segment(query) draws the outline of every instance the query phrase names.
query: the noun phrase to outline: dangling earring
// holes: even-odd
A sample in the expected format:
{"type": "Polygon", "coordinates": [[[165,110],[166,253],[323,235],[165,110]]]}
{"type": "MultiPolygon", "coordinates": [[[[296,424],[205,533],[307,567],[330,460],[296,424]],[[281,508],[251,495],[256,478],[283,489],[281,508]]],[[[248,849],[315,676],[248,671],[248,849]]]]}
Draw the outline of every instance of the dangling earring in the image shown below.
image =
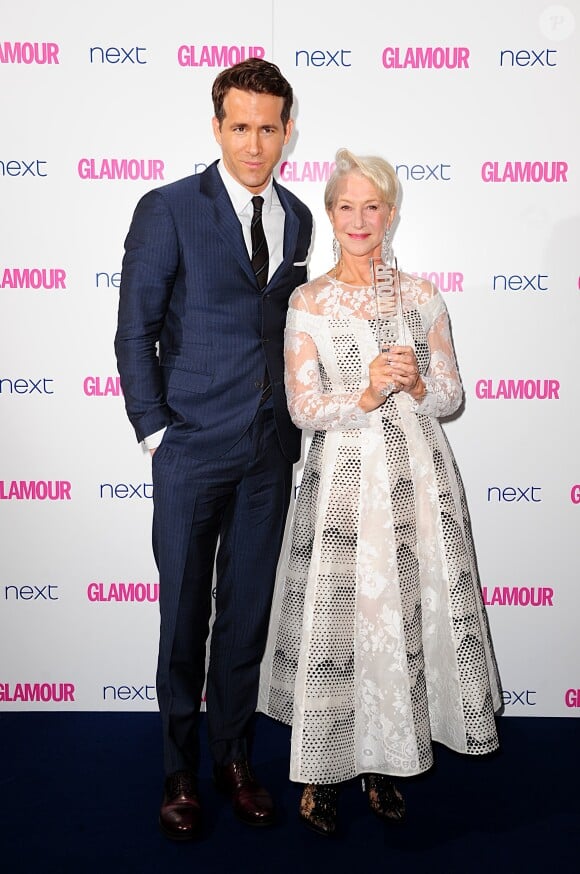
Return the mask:
{"type": "Polygon", "coordinates": [[[333,247],[334,266],[336,267],[340,261],[341,255],[341,248],[340,244],[336,238],[337,237],[333,237],[332,247],[333,247]]]}
{"type": "Polygon", "coordinates": [[[336,277],[337,271],[341,258],[341,246],[336,237],[333,237],[332,248],[333,246],[334,269],[335,279],[336,277]]]}
{"type": "Polygon", "coordinates": [[[385,231],[381,247],[381,259],[384,265],[389,266],[391,265],[393,258],[393,253],[391,241],[391,235],[390,228],[387,228],[385,231]]]}

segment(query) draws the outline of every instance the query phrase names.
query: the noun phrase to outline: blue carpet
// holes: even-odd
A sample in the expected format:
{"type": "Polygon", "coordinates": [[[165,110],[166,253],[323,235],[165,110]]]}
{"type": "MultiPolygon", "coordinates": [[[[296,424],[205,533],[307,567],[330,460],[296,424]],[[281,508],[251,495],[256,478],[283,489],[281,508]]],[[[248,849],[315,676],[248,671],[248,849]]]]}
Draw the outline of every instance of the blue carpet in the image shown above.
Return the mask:
{"type": "Polygon", "coordinates": [[[257,719],[253,759],[256,771],[275,796],[279,812],[278,824],[270,829],[253,829],[236,822],[227,802],[212,788],[207,750],[204,746],[200,788],[207,822],[202,838],[195,843],[177,844],[164,838],[156,827],[162,782],[158,715],[149,713],[0,713],[0,870],[6,874],[91,874],[96,871],[105,874],[163,874],[167,872],[285,874],[384,872],[439,874],[527,874],[580,871],[580,721],[576,719],[506,718],[500,721],[501,752],[482,759],[459,756],[438,745],[435,766],[429,774],[399,782],[406,795],[409,816],[403,824],[385,825],[369,813],[358,780],[346,786],[340,797],[340,835],[328,840],[306,830],[296,818],[300,787],[288,781],[289,729],[261,716],[257,719]]]}

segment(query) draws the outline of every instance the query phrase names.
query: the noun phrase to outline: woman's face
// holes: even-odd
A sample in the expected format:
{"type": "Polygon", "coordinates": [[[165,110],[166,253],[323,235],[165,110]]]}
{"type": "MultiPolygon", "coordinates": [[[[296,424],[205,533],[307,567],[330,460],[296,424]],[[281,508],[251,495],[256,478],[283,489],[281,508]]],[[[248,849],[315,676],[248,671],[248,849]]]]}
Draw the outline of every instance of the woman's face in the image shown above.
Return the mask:
{"type": "Polygon", "coordinates": [[[355,256],[379,257],[385,231],[392,223],[396,209],[386,204],[372,182],[360,173],[352,172],[343,177],[338,184],[335,203],[328,213],[335,235],[343,251],[355,256]]]}

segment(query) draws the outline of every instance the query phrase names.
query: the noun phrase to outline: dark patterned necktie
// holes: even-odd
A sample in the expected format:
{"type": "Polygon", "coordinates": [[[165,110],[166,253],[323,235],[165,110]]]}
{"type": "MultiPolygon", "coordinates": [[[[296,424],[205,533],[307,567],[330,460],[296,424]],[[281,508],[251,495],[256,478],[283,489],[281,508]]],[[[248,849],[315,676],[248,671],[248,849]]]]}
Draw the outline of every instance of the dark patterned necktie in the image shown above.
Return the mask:
{"type": "Polygon", "coordinates": [[[252,260],[252,267],[256,276],[259,287],[261,291],[266,285],[268,280],[269,256],[267,244],[262,222],[262,208],[264,200],[261,196],[252,196],[253,212],[251,224],[252,260]]]}
{"type": "MultiPolygon", "coordinates": [[[[251,224],[251,232],[252,254],[251,262],[260,290],[264,289],[268,280],[269,258],[267,243],[262,222],[262,210],[264,199],[260,196],[252,196],[253,212],[251,224]]],[[[262,394],[260,403],[263,404],[270,396],[272,392],[268,371],[266,367],[262,384],[262,394]]]]}

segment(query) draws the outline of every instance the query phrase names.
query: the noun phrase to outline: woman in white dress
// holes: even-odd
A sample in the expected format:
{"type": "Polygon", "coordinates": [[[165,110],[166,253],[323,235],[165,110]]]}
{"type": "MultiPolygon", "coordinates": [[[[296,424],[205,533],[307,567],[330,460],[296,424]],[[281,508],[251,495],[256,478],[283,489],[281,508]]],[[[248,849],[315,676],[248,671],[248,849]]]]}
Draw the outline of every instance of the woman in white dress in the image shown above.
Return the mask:
{"type": "Polygon", "coordinates": [[[335,268],[295,290],[290,300],[285,343],[287,397],[294,423],[313,433],[298,495],[289,552],[281,561],[262,676],[259,709],[292,726],[291,779],[305,784],[299,811],[306,824],[327,835],[336,830],[338,784],[363,774],[371,810],[386,819],[403,819],[406,804],[390,778],[419,774],[433,765],[433,740],[465,754],[485,755],[498,747],[495,713],[501,706],[498,678],[481,595],[464,492],[452,453],[438,419],[453,413],[462,401],[462,388],[454,356],[447,310],[439,291],[430,283],[392,270],[385,275],[400,293],[399,313],[386,317],[371,279],[370,258],[384,258],[396,208],[397,178],[393,167],[381,158],[362,158],[340,149],[325,194],[325,206],[335,234],[335,268]]]}

